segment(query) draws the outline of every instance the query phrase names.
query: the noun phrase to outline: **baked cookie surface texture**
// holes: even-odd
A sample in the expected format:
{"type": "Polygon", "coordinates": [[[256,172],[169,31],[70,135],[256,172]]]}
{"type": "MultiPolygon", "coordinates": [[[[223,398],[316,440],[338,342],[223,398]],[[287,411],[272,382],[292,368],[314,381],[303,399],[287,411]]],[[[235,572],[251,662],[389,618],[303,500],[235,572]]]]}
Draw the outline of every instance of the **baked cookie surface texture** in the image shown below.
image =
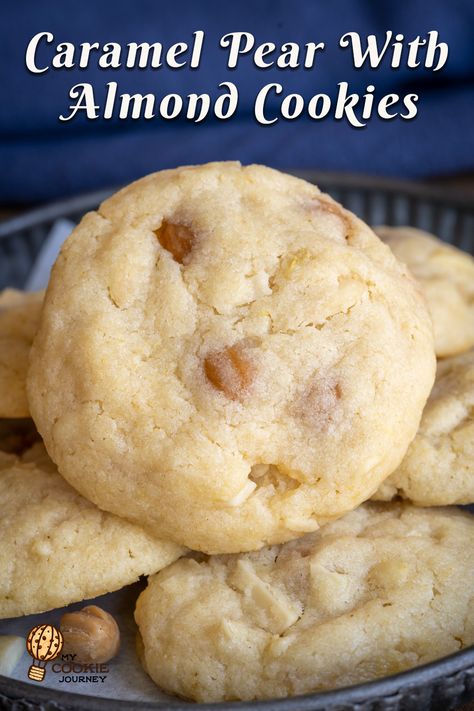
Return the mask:
{"type": "Polygon", "coordinates": [[[373,498],[387,501],[398,495],[422,506],[474,503],[474,349],[467,353],[439,361],[435,384],[424,410],[419,430],[400,466],[379,488],[373,498]]]}
{"type": "Polygon", "coordinates": [[[118,589],[137,580],[140,575],[155,572],[176,560],[183,551],[174,544],[154,539],[137,526],[99,509],[81,496],[59,475],[55,466],[48,457],[42,444],[37,443],[20,458],[10,454],[0,455],[0,618],[13,617],[41,612],[100,595],[118,589]]]}
{"type": "Polygon", "coordinates": [[[24,418],[29,416],[29,408],[26,395],[26,381],[30,348],[38,325],[43,299],[43,292],[23,292],[12,289],[7,289],[0,293],[0,418],[24,418]]]}
{"type": "Polygon", "coordinates": [[[438,358],[463,353],[474,346],[474,259],[471,255],[448,244],[430,234],[418,229],[407,227],[392,228],[388,227],[377,227],[376,232],[385,243],[389,245],[396,257],[406,264],[419,282],[427,301],[432,316],[435,338],[435,348],[438,358]]]}
{"type": "Polygon", "coordinates": [[[284,697],[360,683],[420,665],[463,648],[474,642],[474,566],[471,553],[474,542],[474,518],[455,509],[418,509],[408,504],[384,505],[365,504],[348,515],[299,540],[248,554],[212,557],[202,562],[184,558],[150,579],[148,586],[138,599],[135,615],[141,635],[141,657],[146,670],[157,685],[169,692],[201,702],[284,697]]]}
{"type": "Polygon", "coordinates": [[[432,385],[435,365],[430,320],[416,282],[368,227],[309,183],[267,168],[228,162],[159,172],[134,183],[104,202],[97,212],[87,214],[65,244],[52,273],[38,335],[32,349],[28,394],[33,417],[49,452],[64,477],[85,496],[104,509],[141,523],[156,535],[207,553],[241,552],[292,539],[348,511],[373,494],[382,480],[398,466],[418,427],[421,412],[432,385]]]}

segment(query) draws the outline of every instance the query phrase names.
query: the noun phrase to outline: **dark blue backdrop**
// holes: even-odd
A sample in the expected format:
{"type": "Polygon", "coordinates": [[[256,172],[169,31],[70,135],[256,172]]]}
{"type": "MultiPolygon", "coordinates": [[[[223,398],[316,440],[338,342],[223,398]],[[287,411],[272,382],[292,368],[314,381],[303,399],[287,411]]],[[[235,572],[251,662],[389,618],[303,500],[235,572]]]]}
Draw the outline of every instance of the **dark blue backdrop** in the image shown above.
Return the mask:
{"type": "Polygon", "coordinates": [[[222,0],[113,0],[41,2],[3,0],[0,23],[0,75],[2,94],[0,105],[0,201],[42,200],[126,181],[150,171],[179,164],[227,158],[261,162],[284,168],[315,168],[411,177],[474,169],[474,0],[419,0],[384,2],[380,0],[274,0],[226,2],[222,0]],[[100,101],[106,81],[118,81],[121,91],[163,94],[173,91],[184,94],[191,91],[216,93],[218,83],[227,80],[237,83],[240,93],[240,114],[226,122],[208,121],[198,125],[183,121],[87,121],[82,117],[63,124],[57,118],[69,106],[68,89],[77,82],[88,81],[94,83],[100,101]],[[115,41],[124,44],[131,41],[161,41],[166,44],[189,39],[196,29],[206,30],[206,43],[200,70],[99,71],[94,63],[88,70],[55,71],[33,76],[25,68],[24,55],[29,39],[40,30],[53,32],[56,42],[115,41]],[[420,93],[419,116],[412,121],[371,119],[366,129],[352,129],[346,122],[329,119],[318,122],[303,119],[262,127],[252,117],[253,100],[260,86],[278,80],[285,88],[309,96],[323,91],[334,95],[339,81],[349,81],[352,90],[363,93],[367,84],[374,82],[379,92],[420,93]],[[349,52],[338,49],[338,38],[346,31],[384,35],[387,28],[411,38],[437,29],[450,46],[448,65],[436,74],[424,69],[352,70],[349,52]],[[327,48],[313,71],[257,71],[248,57],[235,72],[226,71],[224,51],[217,46],[223,33],[240,30],[252,31],[258,42],[325,41],[327,48]]]}

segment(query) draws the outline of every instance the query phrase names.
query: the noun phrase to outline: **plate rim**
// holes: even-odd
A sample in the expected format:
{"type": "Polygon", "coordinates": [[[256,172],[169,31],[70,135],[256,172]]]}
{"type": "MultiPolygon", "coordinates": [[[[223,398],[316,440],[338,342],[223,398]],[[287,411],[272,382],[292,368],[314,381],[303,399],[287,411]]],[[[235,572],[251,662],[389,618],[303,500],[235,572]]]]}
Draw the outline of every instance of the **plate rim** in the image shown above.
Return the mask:
{"type": "Polygon", "coordinates": [[[314,711],[328,709],[333,705],[356,704],[394,697],[399,693],[406,693],[410,688],[423,686],[452,677],[461,672],[471,670],[474,678],[474,644],[467,648],[433,661],[393,675],[358,684],[325,691],[289,697],[250,701],[240,701],[209,703],[199,703],[181,700],[154,701],[128,700],[74,693],[45,687],[36,687],[32,684],[0,675],[0,702],[3,694],[10,701],[31,700],[36,703],[63,703],[65,708],[75,711],[107,711],[113,702],[115,708],[131,711],[151,711],[155,709],[171,708],[175,711],[188,711],[194,709],[216,711],[242,710],[250,708],[254,711],[314,711]]]}

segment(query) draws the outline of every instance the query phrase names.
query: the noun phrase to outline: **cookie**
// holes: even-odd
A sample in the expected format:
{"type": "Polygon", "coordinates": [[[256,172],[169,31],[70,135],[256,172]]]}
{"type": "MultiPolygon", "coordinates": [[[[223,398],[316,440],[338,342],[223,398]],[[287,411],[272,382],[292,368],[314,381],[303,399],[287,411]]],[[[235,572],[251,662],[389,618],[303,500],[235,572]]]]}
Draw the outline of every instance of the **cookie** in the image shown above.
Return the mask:
{"type": "Polygon", "coordinates": [[[399,468],[382,485],[373,498],[387,501],[398,495],[422,506],[431,506],[474,503],[474,349],[467,353],[440,361],[435,384],[424,410],[419,431],[409,448],[399,468]]]}
{"type": "Polygon", "coordinates": [[[10,457],[8,464],[0,459],[0,618],[21,616],[41,612],[100,595],[120,588],[137,580],[140,575],[155,572],[177,559],[184,551],[174,544],[154,539],[137,526],[100,510],[77,493],[58,473],[41,444],[37,444],[21,458],[10,457]]]}
{"type": "Polygon", "coordinates": [[[257,553],[213,557],[203,561],[184,558],[150,579],[148,586],[138,599],[135,616],[142,639],[141,658],[148,674],[164,691],[201,702],[244,700],[283,697],[357,684],[412,668],[474,644],[474,569],[472,550],[474,543],[474,517],[454,509],[418,509],[407,504],[389,505],[367,504],[317,532],[279,547],[264,548],[257,553]]]}
{"type": "Polygon", "coordinates": [[[0,295],[0,418],[22,418],[29,417],[29,408],[26,395],[26,378],[28,366],[28,360],[31,344],[38,325],[43,296],[43,292],[28,293],[6,288],[0,295]]]}
{"type": "Polygon", "coordinates": [[[395,228],[381,227],[375,229],[383,241],[390,246],[396,257],[406,264],[421,285],[432,316],[435,338],[435,348],[438,358],[452,356],[468,350],[474,346],[474,259],[471,255],[441,241],[433,235],[417,229],[408,227],[395,228]]]}
{"type": "Polygon", "coordinates": [[[239,163],[217,163],[156,173],[128,186],[83,218],[61,251],[46,296],[41,325],[32,351],[28,393],[33,416],[48,450],[63,475],[79,491],[102,508],[143,524],[156,535],[208,553],[245,551],[294,538],[352,509],[374,493],[381,481],[398,466],[415,432],[434,378],[435,363],[430,320],[414,280],[366,225],[307,182],[260,166],[241,167],[239,163]]]}

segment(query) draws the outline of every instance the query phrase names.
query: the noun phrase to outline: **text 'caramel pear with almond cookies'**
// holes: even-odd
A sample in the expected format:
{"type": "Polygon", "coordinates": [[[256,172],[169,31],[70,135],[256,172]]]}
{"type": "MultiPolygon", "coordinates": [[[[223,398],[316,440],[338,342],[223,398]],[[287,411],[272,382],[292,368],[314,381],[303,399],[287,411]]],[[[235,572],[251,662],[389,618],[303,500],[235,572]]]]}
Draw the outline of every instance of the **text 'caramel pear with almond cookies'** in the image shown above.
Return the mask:
{"type": "Polygon", "coordinates": [[[180,168],[152,174],[121,190],[84,218],[65,243],[54,268],[31,355],[28,388],[32,416],[60,473],[82,494],[102,508],[139,523],[155,535],[209,553],[242,552],[293,539],[357,507],[397,467],[414,435],[434,379],[435,363],[431,322],[423,298],[410,275],[368,226],[309,183],[265,167],[230,162],[180,168]]]}

